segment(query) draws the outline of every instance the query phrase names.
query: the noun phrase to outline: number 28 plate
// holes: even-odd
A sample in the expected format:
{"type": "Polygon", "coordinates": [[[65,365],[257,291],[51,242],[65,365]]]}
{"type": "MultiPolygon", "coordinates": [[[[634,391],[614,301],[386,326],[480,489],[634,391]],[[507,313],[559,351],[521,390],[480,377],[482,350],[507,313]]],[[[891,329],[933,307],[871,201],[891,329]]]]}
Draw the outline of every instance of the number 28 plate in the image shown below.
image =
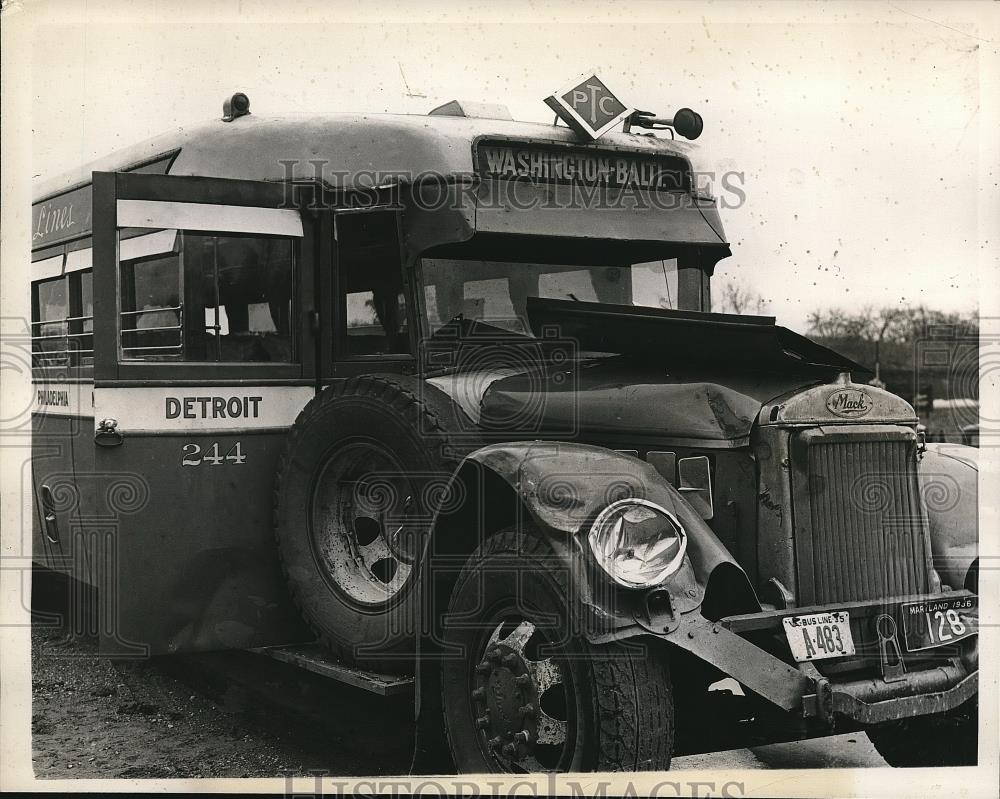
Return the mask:
{"type": "Polygon", "coordinates": [[[938,600],[929,600],[902,605],[902,616],[906,649],[911,652],[930,648],[964,639],[978,632],[978,597],[960,597],[938,600]]]}
{"type": "Polygon", "coordinates": [[[855,654],[855,645],[851,634],[849,613],[845,611],[830,612],[787,617],[782,619],[784,629],[793,657],[799,662],[846,656],[855,654]]]}

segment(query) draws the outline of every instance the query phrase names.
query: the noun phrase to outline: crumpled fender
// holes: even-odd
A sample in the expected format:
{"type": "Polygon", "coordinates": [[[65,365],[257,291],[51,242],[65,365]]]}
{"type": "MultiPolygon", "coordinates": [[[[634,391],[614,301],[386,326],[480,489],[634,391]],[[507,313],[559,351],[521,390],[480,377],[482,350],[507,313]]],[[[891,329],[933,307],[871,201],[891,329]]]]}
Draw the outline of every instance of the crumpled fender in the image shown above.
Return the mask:
{"type": "MultiPolygon", "coordinates": [[[[453,770],[441,722],[439,645],[435,630],[459,569],[484,535],[511,525],[526,512],[569,571],[573,609],[583,623],[579,629],[591,643],[602,644],[652,632],[712,663],[720,640],[743,641],[695,612],[717,593],[742,593],[745,611],[760,610],[748,578],[704,521],[653,467],[638,459],[602,447],[558,442],[535,441],[489,445],[467,455],[453,476],[447,496],[437,512],[421,563],[420,583],[427,627],[417,638],[416,674],[417,690],[417,729],[411,773],[436,773],[453,770]],[[670,594],[669,608],[650,600],[656,590],[643,592],[618,588],[594,572],[585,537],[590,521],[608,504],[627,495],[648,499],[673,512],[689,534],[687,552],[682,568],[661,586],[670,594]],[[712,574],[724,574],[717,591],[712,574]],[[680,632],[683,621],[690,635],[680,632]]],[[[795,687],[795,671],[772,657],[764,667],[750,673],[771,674],[767,669],[788,669],[788,684],[795,687]]],[[[742,664],[760,652],[747,643],[729,659],[742,664]]]]}
{"type": "Polygon", "coordinates": [[[712,572],[725,563],[741,577],[750,596],[754,593],[745,574],[703,519],[692,509],[679,492],[649,464],[637,458],[597,446],[561,442],[535,441],[489,445],[468,455],[455,476],[465,484],[465,492],[474,491],[470,478],[482,469],[504,482],[520,501],[538,527],[546,533],[557,552],[562,552],[577,574],[585,577],[580,586],[582,601],[605,620],[606,636],[593,631],[592,640],[625,637],[612,631],[637,625],[660,634],[674,630],[680,621],[680,616],[701,607],[712,572]],[[689,536],[684,566],[661,586],[670,596],[670,608],[645,607],[650,592],[624,590],[596,584],[606,581],[591,565],[585,535],[594,517],[610,503],[628,496],[646,499],[665,508],[677,517],[689,536]]]}
{"type": "Polygon", "coordinates": [[[933,562],[943,582],[956,590],[968,586],[969,571],[978,556],[978,449],[966,445],[943,443],[929,443],[919,465],[919,482],[929,522],[933,562]]]}

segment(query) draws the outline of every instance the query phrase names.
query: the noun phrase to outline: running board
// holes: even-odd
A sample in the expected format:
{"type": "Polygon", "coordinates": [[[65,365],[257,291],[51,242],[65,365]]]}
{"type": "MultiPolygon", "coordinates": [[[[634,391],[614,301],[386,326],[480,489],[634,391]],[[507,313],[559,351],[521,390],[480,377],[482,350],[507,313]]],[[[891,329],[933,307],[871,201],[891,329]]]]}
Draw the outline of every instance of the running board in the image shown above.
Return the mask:
{"type": "Polygon", "coordinates": [[[253,653],[262,655],[309,671],[327,678],[383,696],[413,695],[415,682],[413,676],[388,674],[370,671],[341,663],[318,644],[307,645],[263,647],[248,650],[253,653]]]}

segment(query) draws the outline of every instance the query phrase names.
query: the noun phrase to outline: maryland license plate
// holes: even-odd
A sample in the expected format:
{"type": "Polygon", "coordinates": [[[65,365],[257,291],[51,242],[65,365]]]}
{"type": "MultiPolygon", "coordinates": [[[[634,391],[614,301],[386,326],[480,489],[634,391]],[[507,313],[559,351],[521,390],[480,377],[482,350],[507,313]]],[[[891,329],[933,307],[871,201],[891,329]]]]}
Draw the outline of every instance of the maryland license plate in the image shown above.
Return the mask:
{"type": "Polygon", "coordinates": [[[946,599],[921,601],[902,605],[902,616],[905,646],[911,652],[927,649],[961,640],[978,632],[978,597],[960,597],[946,599]]]}
{"type": "Polygon", "coordinates": [[[849,614],[845,611],[830,612],[787,617],[782,619],[784,630],[793,656],[797,662],[812,661],[856,654],[851,631],[849,614]]]}

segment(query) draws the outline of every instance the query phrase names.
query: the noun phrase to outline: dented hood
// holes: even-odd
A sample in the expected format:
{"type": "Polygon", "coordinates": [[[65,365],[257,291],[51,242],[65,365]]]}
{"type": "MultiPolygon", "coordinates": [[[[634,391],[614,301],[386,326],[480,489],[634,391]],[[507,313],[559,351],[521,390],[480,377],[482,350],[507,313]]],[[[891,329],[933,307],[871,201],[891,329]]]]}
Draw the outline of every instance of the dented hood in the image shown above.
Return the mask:
{"type": "Polygon", "coordinates": [[[479,422],[482,427],[557,435],[579,433],[589,437],[618,437],[639,443],[644,439],[670,438],[714,442],[721,446],[743,446],[763,403],[779,395],[817,383],[817,379],[804,376],[722,376],[637,364],[624,358],[610,358],[576,364],[543,376],[529,372],[496,378],[482,393],[479,422]]]}
{"type": "Polygon", "coordinates": [[[430,381],[454,399],[480,428],[517,437],[571,438],[630,448],[665,439],[682,439],[708,446],[743,446],[764,403],[792,392],[832,381],[841,371],[866,371],[861,365],[773,323],[774,318],[683,312],[530,298],[527,305],[538,346],[553,347],[571,341],[574,349],[604,354],[581,359],[542,357],[532,361],[530,351],[519,352],[516,335],[495,346],[498,357],[492,359],[476,348],[477,331],[462,339],[476,351],[473,357],[457,359],[473,366],[430,381]]]}

